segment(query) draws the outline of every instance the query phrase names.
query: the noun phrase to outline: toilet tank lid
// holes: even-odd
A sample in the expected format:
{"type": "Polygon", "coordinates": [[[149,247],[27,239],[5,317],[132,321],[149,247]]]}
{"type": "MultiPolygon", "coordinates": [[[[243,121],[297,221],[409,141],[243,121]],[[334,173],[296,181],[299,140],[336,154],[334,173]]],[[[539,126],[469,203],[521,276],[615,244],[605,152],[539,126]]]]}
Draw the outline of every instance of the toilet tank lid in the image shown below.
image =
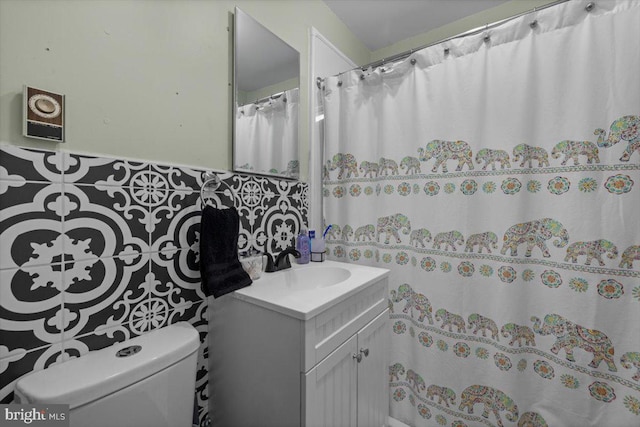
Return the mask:
{"type": "Polygon", "coordinates": [[[23,377],[16,383],[15,392],[20,403],[52,403],[69,404],[71,409],[86,404],[124,388],[144,379],[184,359],[198,350],[200,342],[198,331],[187,322],[179,322],[103,349],[90,352],[80,357],[69,360],[29,374],[23,377]],[[116,357],[117,351],[139,345],[141,348],[138,352],[126,357],[116,357]]]}

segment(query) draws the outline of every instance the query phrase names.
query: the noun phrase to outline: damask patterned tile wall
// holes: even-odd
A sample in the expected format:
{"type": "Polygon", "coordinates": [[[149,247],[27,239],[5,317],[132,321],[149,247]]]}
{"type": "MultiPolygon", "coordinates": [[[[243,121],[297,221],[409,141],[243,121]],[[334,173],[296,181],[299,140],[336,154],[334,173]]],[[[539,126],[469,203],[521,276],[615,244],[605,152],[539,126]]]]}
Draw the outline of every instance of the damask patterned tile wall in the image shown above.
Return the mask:
{"type": "MultiPolygon", "coordinates": [[[[208,419],[207,396],[207,301],[200,288],[199,257],[202,170],[62,152],[28,149],[2,145],[0,152],[0,398],[3,403],[12,400],[14,384],[22,375],[179,321],[189,321],[200,333],[201,340],[196,388],[200,425],[208,419]]],[[[307,185],[299,183],[223,172],[221,188],[209,196],[218,207],[236,206],[241,216],[239,248],[278,251],[288,246],[307,217],[307,185]]]]}

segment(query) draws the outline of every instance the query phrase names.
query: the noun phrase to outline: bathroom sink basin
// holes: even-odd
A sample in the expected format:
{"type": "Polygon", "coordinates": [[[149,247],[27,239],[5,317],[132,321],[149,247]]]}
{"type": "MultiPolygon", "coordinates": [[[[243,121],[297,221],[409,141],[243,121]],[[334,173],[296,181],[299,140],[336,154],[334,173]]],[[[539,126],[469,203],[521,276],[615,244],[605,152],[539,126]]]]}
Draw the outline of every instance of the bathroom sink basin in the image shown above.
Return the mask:
{"type": "Polygon", "coordinates": [[[301,291],[305,291],[338,285],[346,280],[351,276],[351,272],[345,268],[332,266],[326,267],[309,267],[302,269],[293,269],[284,271],[282,275],[286,285],[292,292],[301,291]]]}
{"type": "Polygon", "coordinates": [[[294,264],[291,269],[270,273],[263,272],[259,279],[255,280],[252,285],[234,292],[233,297],[304,320],[309,319],[331,306],[345,299],[389,274],[388,270],[374,267],[330,261],[320,263],[312,263],[305,265],[294,264]]]}

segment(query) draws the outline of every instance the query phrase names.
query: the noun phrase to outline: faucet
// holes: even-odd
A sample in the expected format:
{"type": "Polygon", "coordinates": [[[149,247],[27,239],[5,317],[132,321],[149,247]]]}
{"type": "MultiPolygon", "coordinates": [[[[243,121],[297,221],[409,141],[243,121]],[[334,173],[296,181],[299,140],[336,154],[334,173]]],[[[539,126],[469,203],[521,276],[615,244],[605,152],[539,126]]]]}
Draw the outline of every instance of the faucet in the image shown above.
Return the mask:
{"type": "Polygon", "coordinates": [[[289,247],[278,254],[274,259],[270,253],[264,252],[267,257],[267,263],[265,268],[265,272],[274,272],[286,269],[291,268],[290,260],[288,255],[290,254],[294,255],[295,258],[299,258],[301,255],[299,251],[292,247],[289,247]]]}

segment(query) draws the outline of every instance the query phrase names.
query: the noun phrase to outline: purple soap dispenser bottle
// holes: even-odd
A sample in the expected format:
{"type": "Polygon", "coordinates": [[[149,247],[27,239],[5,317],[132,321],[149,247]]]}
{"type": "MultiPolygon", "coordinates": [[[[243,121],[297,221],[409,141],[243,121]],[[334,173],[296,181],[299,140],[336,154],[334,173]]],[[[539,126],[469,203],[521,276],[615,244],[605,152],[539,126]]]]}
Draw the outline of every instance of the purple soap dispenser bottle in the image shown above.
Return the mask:
{"type": "Polygon", "coordinates": [[[309,239],[306,228],[302,228],[299,235],[297,237],[296,244],[296,248],[300,254],[300,257],[296,259],[298,264],[305,264],[309,263],[310,259],[310,250],[309,239]]]}

